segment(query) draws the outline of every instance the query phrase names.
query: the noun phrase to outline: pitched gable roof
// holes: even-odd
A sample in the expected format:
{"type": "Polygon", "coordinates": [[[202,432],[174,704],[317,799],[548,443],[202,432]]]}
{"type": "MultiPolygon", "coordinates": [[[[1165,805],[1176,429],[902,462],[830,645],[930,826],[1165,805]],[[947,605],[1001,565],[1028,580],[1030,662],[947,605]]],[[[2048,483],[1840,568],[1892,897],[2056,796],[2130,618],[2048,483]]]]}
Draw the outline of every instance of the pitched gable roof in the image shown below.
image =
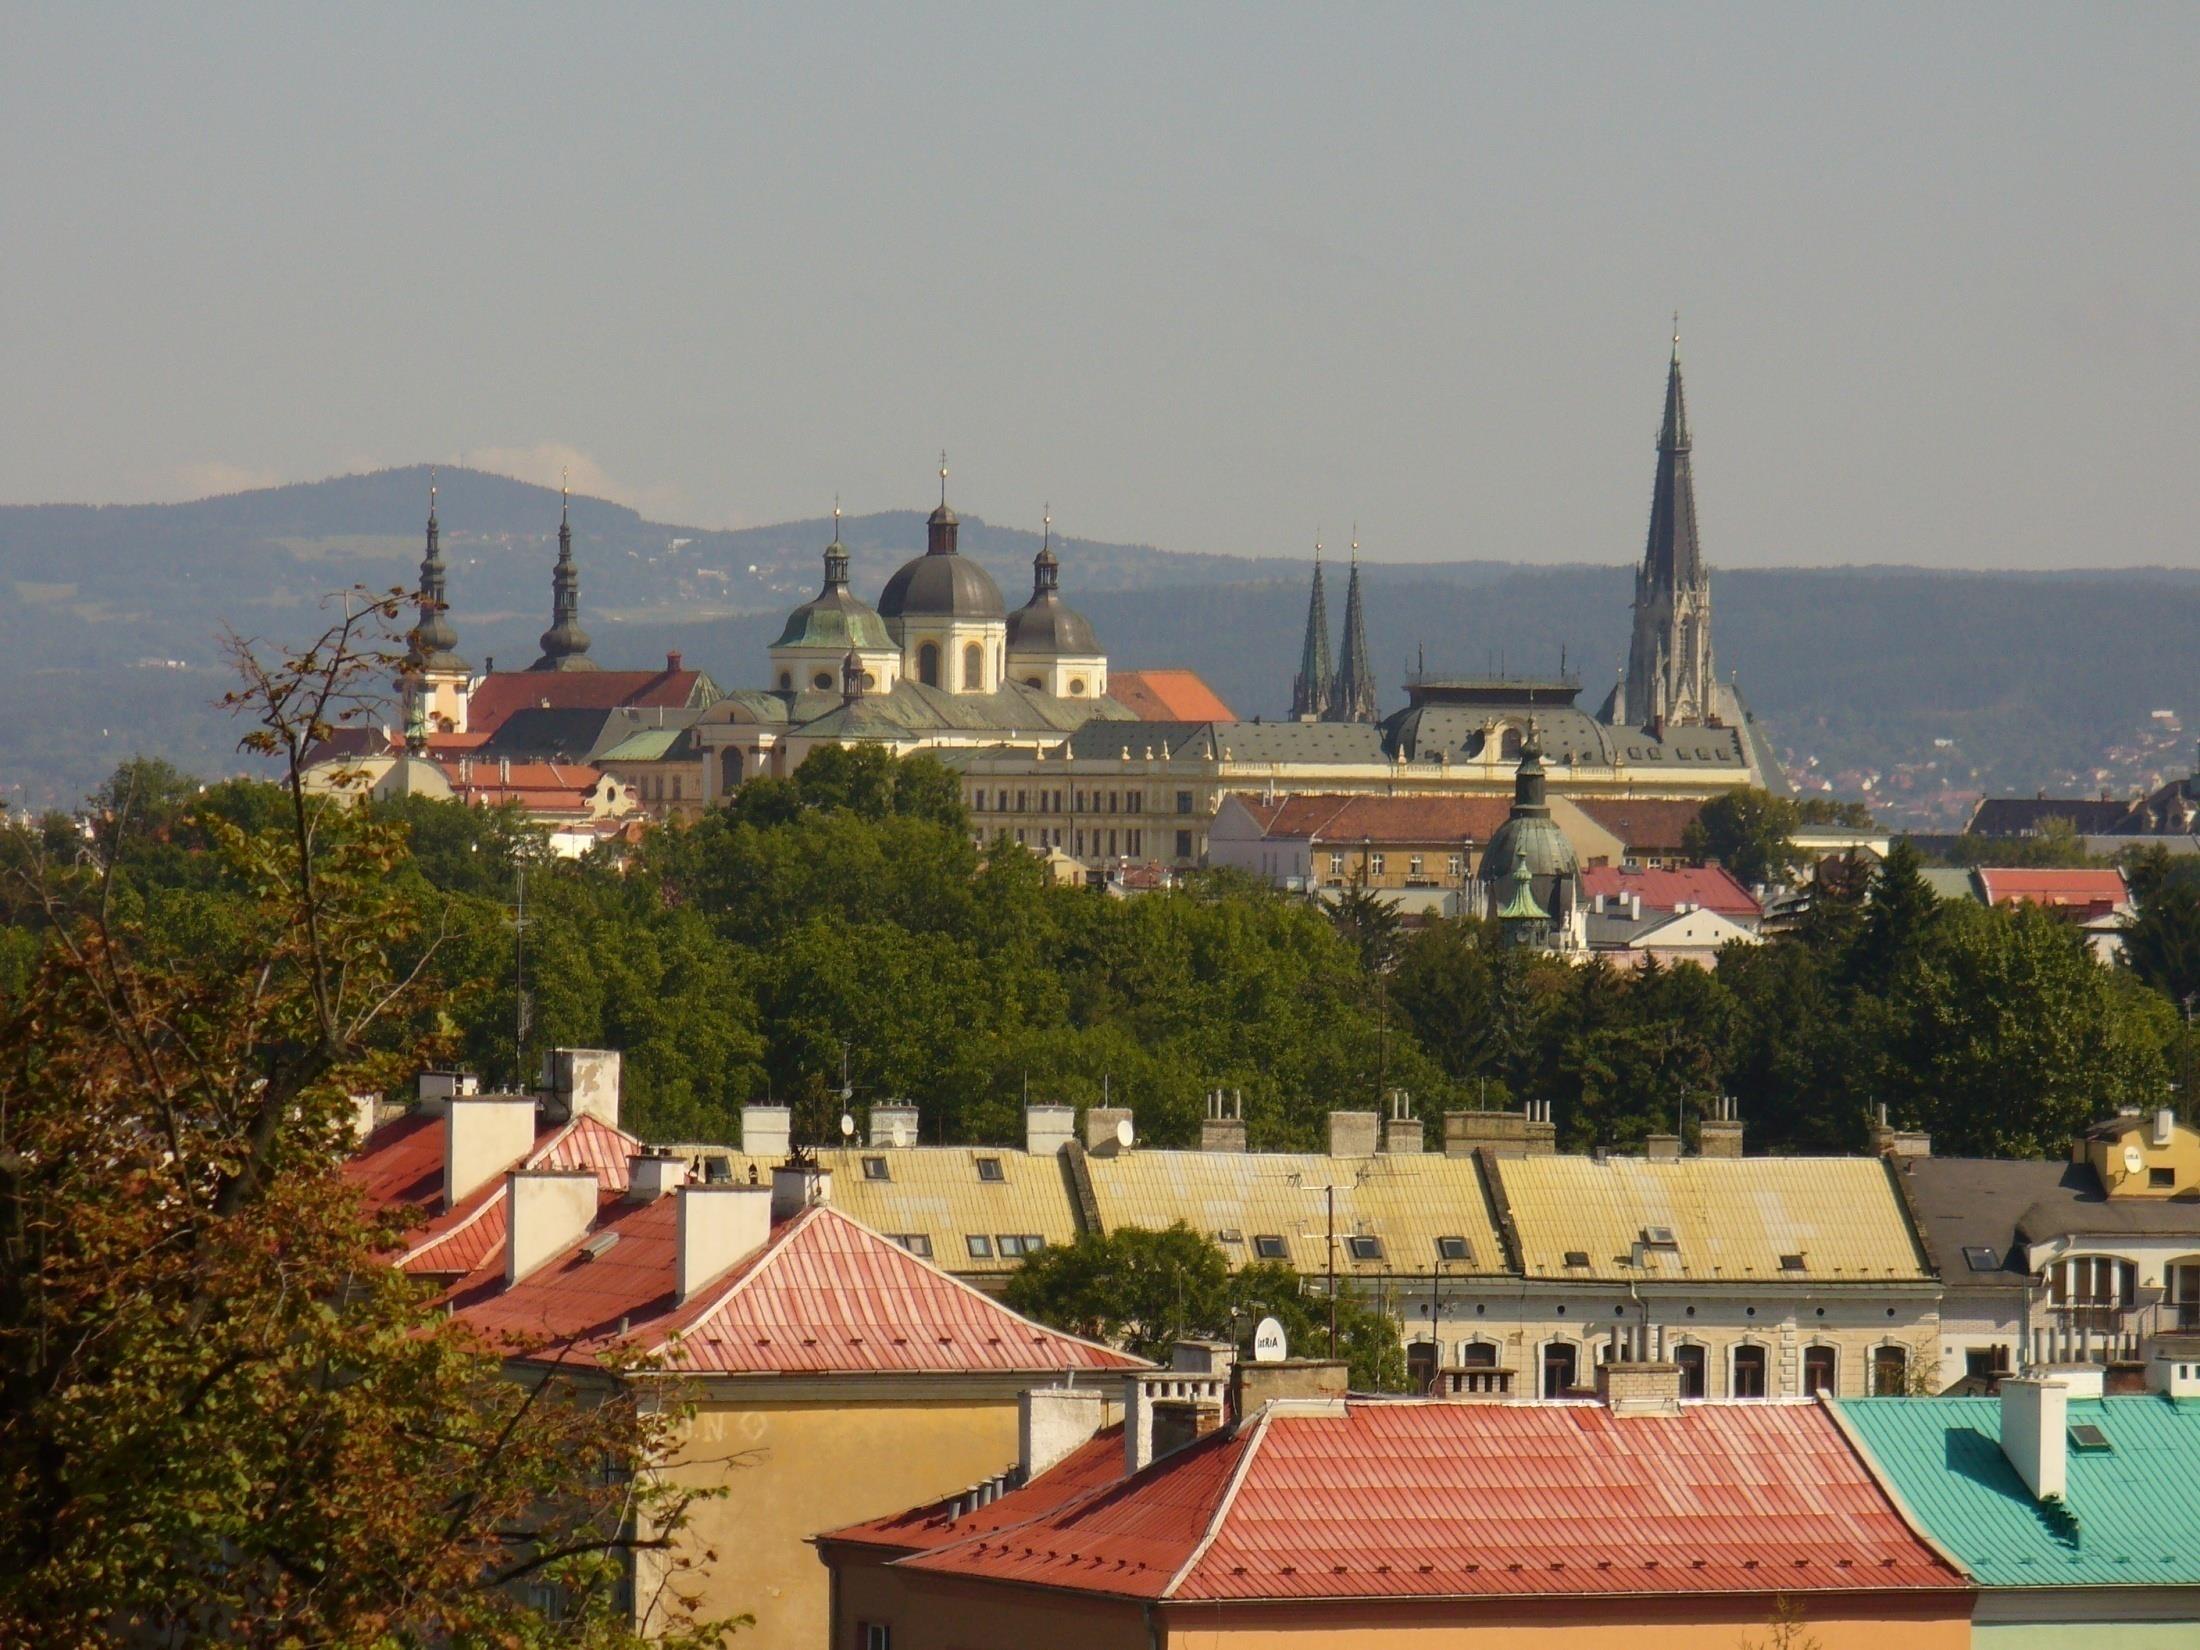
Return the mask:
{"type": "Polygon", "coordinates": [[[1187,669],[1113,670],[1108,681],[1108,695],[1137,718],[1150,721],[1235,721],[1235,714],[1197,672],[1187,669]]]}
{"type": "Polygon", "coordinates": [[[898,1561],[907,1569],[1149,1599],[1224,1601],[1697,1593],[1962,1592],[1967,1581],[1913,1531],[1826,1409],[1814,1402],[1688,1404],[1678,1416],[1616,1417],[1601,1405],[1471,1403],[1363,1401],[1323,1415],[1278,1408],[1028,1521],[898,1561]]]}
{"type": "Polygon", "coordinates": [[[1654,869],[1592,865],[1581,872],[1581,891],[1586,900],[1602,896],[1623,898],[1640,897],[1645,912],[1671,912],[1689,904],[1736,920],[1753,920],[1762,916],[1761,903],[1724,867],[1654,869]]]}
{"type": "Polygon", "coordinates": [[[1032,1322],[829,1206],[814,1206],[775,1227],[759,1252],[683,1303],[677,1300],[677,1197],[662,1197],[643,1204],[608,1198],[582,1239],[511,1286],[504,1283],[501,1254],[462,1281],[448,1297],[455,1314],[486,1334],[505,1339],[524,1357],[547,1363],[589,1362],[621,1349],[662,1357],[669,1367],[692,1374],[1039,1374],[1143,1367],[1142,1360],[1032,1322]],[[618,1241],[591,1254],[585,1245],[615,1232],[618,1241]]]}
{"type": "Polygon", "coordinates": [[[976,1508],[960,1512],[958,1496],[824,1533],[817,1540],[907,1553],[934,1550],[989,1531],[1003,1529],[1049,1513],[1124,1477],[1124,1423],[1118,1422],[1102,1430],[1039,1476],[976,1508]]]}
{"type": "Polygon", "coordinates": [[[720,697],[719,689],[703,671],[682,668],[674,658],[660,671],[504,671],[484,676],[475,684],[468,702],[469,727],[494,732],[511,714],[528,707],[558,710],[609,710],[622,707],[702,708],[720,697]]]}

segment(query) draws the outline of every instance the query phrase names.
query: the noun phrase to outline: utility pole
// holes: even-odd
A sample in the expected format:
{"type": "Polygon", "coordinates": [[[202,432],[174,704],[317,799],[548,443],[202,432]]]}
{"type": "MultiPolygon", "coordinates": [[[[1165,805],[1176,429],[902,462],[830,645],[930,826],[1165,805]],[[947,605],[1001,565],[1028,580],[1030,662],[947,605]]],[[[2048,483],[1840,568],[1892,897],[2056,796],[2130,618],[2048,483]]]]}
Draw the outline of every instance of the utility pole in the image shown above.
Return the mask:
{"type": "Polygon", "coordinates": [[[1327,1249],[1328,1347],[1330,1360],[1335,1360],[1337,1352],[1337,1280],[1335,1246],[1335,1187],[1333,1183],[1325,1187],[1327,1206],[1327,1249]]]}
{"type": "Polygon", "coordinates": [[[524,903],[525,885],[524,861],[515,863],[516,891],[515,930],[515,1090],[524,1090],[527,1082],[525,1046],[531,1026],[531,1006],[525,984],[524,961],[524,930],[526,923],[524,903]]]}

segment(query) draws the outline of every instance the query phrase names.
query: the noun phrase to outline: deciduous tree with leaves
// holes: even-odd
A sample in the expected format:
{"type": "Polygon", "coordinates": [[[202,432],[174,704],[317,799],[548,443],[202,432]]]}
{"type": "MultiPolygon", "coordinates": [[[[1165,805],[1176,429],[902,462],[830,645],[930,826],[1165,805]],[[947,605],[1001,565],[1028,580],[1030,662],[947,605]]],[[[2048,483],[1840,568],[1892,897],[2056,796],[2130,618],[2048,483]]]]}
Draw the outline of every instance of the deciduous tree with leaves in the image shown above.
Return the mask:
{"type": "MultiPolygon", "coordinates": [[[[213,1642],[248,1645],[613,1644],[633,1638],[622,1576],[633,1551],[675,1541],[688,1501],[647,1471],[679,1426],[680,1394],[633,1370],[584,1390],[564,1381],[523,1383],[380,1258],[391,1236],[365,1217],[338,1167],[353,1137],[354,1095],[384,1090],[432,1050],[412,1039],[438,947],[438,914],[398,877],[403,830],[303,783],[307,753],[368,707],[363,690],[388,672],[399,596],[359,593],[304,652],[276,658],[233,636],[245,748],[282,768],[279,807],[245,822],[126,776],[87,851],[58,858],[40,841],[10,843],[16,897],[40,913],[44,945],[0,1029],[0,1643],[54,1645],[213,1642]],[[146,899],[116,872],[118,849],[154,802],[174,827],[202,834],[206,869],[230,897],[186,939],[146,920],[146,899]]],[[[677,1559],[656,1619],[690,1634],[677,1559]]]]}

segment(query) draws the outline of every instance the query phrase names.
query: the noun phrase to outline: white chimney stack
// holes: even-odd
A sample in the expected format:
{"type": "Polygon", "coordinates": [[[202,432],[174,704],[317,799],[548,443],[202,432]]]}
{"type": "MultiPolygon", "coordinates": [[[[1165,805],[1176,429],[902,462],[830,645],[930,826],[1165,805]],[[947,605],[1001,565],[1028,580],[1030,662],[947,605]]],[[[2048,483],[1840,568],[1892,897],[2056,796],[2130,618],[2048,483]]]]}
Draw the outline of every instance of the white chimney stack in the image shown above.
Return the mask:
{"type": "Polygon", "coordinates": [[[1097,1386],[1028,1389],[1019,1394],[1019,1463],[1026,1483],[1043,1473],[1094,1437],[1105,1423],[1105,1396],[1097,1386]]]}
{"type": "Polygon", "coordinates": [[[2058,1378],[2006,1377],[2000,1383],[2001,1444],[2005,1455],[2037,1500],[2060,1499],[2066,1492],[2067,1410],[2069,1390],[2058,1378]]]}
{"type": "Polygon", "coordinates": [[[772,1193],[763,1187],[688,1184],[677,1187],[677,1300],[684,1302],[760,1250],[770,1235],[772,1193]]]}
{"type": "Polygon", "coordinates": [[[545,1110],[553,1120],[562,1121],[586,1114],[615,1129],[619,1124],[623,1058],[617,1050],[581,1049],[554,1049],[546,1056],[544,1076],[545,1110]]]}
{"type": "Polygon", "coordinates": [[[2158,1148],[2166,1147],[2171,1143],[2174,1133],[2175,1111],[2165,1107],[2155,1111],[2152,1144],[2158,1148]]]}
{"type": "Polygon", "coordinates": [[[867,1143],[874,1148],[915,1145],[918,1138],[919,1111],[915,1105],[904,1102],[874,1104],[870,1110],[867,1143]]]}
{"type": "Polygon", "coordinates": [[[770,1189],[770,1218],[774,1221],[790,1220],[808,1207],[829,1202],[831,1197],[832,1174],[813,1163],[790,1162],[773,1168],[770,1189]]]}
{"type": "Polygon", "coordinates": [[[626,1200],[638,1203],[650,1202],[669,1194],[688,1182],[690,1170],[686,1160],[662,1151],[629,1156],[629,1189],[626,1200]]]}
{"type": "Polygon", "coordinates": [[[600,1187],[594,1171],[584,1170],[517,1170],[506,1176],[508,1198],[505,1281],[508,1288],[572,1245],[586,1233],[597,1211],[600,1187]]]}
{"type": "Polygon", "coordinates": [[[1075,1137],[1076,1117],[1074,1106],[1042,1104],[1025,1106],[1026,1151],[1032,1156],[1051,1157],[1064,1150],[1075,1137]]]}
{"type": "Polygon", "coordinates": [[[453,1096],[447,1100],[444,1112],[444,1207],[448,1210],[525,1158],[535,1141],[535,1102],[529,1096],[495,1095],[491,1096],[453,1096]]]}
{"type": "Polygon", "coordinates": [[[779,1105],[751,1104],[741,1108],[741,1149],[747,1154],[774,1159],[786,1158],[791,1148],[791,1108],[779,1105]]]}

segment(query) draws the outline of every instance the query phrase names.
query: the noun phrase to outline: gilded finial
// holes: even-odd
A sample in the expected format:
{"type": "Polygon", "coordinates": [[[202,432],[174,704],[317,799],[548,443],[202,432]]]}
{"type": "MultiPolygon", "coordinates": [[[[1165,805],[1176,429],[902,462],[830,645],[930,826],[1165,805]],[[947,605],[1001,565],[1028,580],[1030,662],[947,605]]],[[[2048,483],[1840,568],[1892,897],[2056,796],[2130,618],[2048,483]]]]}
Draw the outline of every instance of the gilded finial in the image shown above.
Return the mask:
{"type": "Polygon", "coordinates": [[[939,473],[941,485],[941,506],[945,506],[947,502],[947,482],[949,471],[946,451],[943,449],[941,453],[939,473]]]}
{"type": "Polygon", "coordinates": [[[1677,308],[1673,313],[1673,322],[1672,341],[1673,359],[1677,362],[1679,357],[1681,340],[1680,327],[1680,316],[1677,308]]]}
{"type": "Polygon", "coordinates": [[[1051,505],[1046,503],[1043,507],[1043,548],[1051,548],[1051,505]]]}
{"type": "Polygon", "coordinates": [[[1356,566],[1360,546],[1357,537],[1357,528],[1355,520],[1352,527],[1352,533],[1350,546],[1352,563],[1356,566]]]}
{"type": "Polygon", "coordinates": [[[840,535],[840,529],[842,517],[842,510],[840,496],[836,493],[833,506],[834,536],[837,542],[840,535]]]}

